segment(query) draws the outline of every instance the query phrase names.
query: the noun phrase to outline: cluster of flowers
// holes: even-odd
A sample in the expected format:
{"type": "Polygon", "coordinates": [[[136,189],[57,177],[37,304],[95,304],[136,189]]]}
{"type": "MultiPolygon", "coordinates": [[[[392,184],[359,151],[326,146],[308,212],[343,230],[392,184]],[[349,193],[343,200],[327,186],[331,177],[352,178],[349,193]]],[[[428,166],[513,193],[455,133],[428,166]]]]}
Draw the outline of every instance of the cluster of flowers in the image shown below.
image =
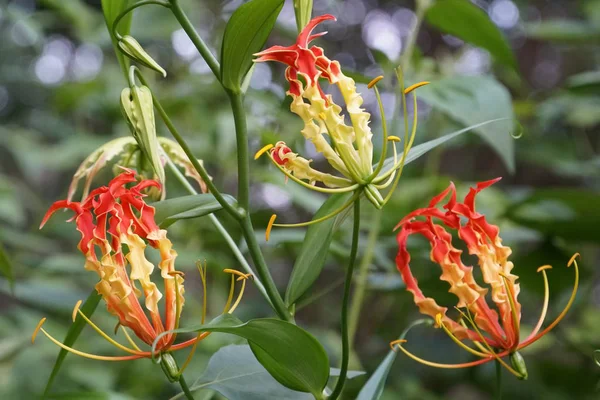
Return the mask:
{"type": "MultiPolygon", "coordinates": [[[[428,207],[415,210],[399,222],[397,267],[420,312],[432,318],[437,326],[462,348],[478,357],[477,361],[454,365],[434,363],[417,357],[404,348],[405,339],[392,342],[392,347],[425,364],[442,368],[469,367],[496,360],[519,378],[527,378],[527,372],[519,350],[535,342],[559,323],[575,298],[579,276],[575,254],[567,265],[575,265],[575,283],[571,297],[564,311],[543,330],[549,297],[547,271],[551,266],[540,267],[546,289],[544,306],[534,330],[522,341],[520,332],[521,306],[517,299],[520,288],[509,257],[512,250],[502,244],[498,227],[488,222],[484,215],[476,211],[475,200],[478,193],[500,179],[478,183],[459,203],[453,184],[432,199],[428,207]],[[411,271],[407,240],[413,233],[425,237],[431,244],[431,260],[442,268],[441,279],[450,285],[449,291],[458,297],[456,308],[458,320],[450,318],[447,309],[422,293],[411,271]],[[486,288],[475,282],[473,267],[465,265],[448,229],[457,233],[471,255],[476,255],[486,288]],[[449,195],[448,202],[439,210],[438,204],[449,195]],[[502,359],[509,356],[511,366],[502,359]],[[485,299],[489,292],[492,304],[485,299]]],[[[127,168],[107,185],[91,191],[80,203],[71,200],[77,181],[86,175],[86,192],[96,171],[123,149],[124,142],[110,146],[86,160],[76,175],[68,199],[56,202],[46,214],[42,226],[57,209],[67,208],[75,212],[75,222],[82,236],[78,247],[85,257],[85,268],[96,272],[101,279],[95,287],[106,303],[109,311],[116,316],[131,346],[127,347],[108,337],[80,311],[78,302],[72,317],[79,315],[110,342],[131,355],[118,357],[96,356],[67,347],[51,336],[39,325],[36,331],[40,330],[58,345],[77,354],[104,360],[126,360],[153,356],[152,351],[142,351],[126,332],[128,328],[142,341],[161,353],[196,345],[206,334],[174,345],[184,301],[184,274],[175,269],[175,252],[165,230],[159,228],[154,218],[154,208],[144,202],[144,192],[151,188],[160,189],[161,183],[150,179],[137,180],[135,172],[127,168]],[[154,267],[144,256],[147,245],[159,250],[161,261],[157,264],[164,284],[164,319],[159,312],[159,302],[163,296],[151,278],[154,267]],[[139,303],[143,296],[145,308],[139,303]]],[[[363,99],[353,79],[343,74],[339,63],[326,57],[322,48],[315,46],[309,47],[310,42],[325,33],[312,34],[313,29],[321,22],[336,19],[330,15],[323,15],[312,20],[299,35],[295,44],[287,47],[275,46],[257,54],[256,62],[277,61],[287,65],[285,75],[290,86],[288,92],[292,99],[290,110],[304,120],[302,135],[313,144],[338,174],[333,174],[313,169],[309,160],[297,154],[283,141],[267,145],[256,154],[256,159],[265,153],[287,177],[306,187],[326,193],[355,192],[357,196],[363,194],[379,209],[388,201],[378,192],[398,180],[416,131],[416,110],[411,134],[407,132],[400,158],[394,144],[394,160],[384,172],[385,150],[389,142],[400,142],[400,138],[386,135],[384,115],[382,158],[374,165],[370,115],[361,108],[363,99]],[[344,111],[320,85],[321,79],[339,87],[350,123],[346,123],[344,111]]],[[[126,92],[122,100],[137,141],[156,169],[161,167],[158,145],[144,142],[135,135],[141,125],[154,132],[153,122],[144,125],[135,120],[135,97],[152,99],[150,94],[126,92]]],[[[199,177],[176,149],[171,151],[181,166],[205,188],[199,177]]],[[[428,82],[420,82],[402,91],[404,95],[428,82]]],[[[250,276],[231,270],[225,271],[239,276],[243,283],[250,276]]],[[[352,204],[354,199],[325,218],[330,218],[352,204]]],[[[243,292],[243,284],[238,299],[226,312],[234,311],[243,292]]],[[[380,77],[370,83],[380,101],[376,86],[380,77]]],[[[163,140],[160,144],[166,150],[175,146],[163,140]]],[[[267,232],[275,224],[272,217],[267,232]]],[[[201,277],[205,283],[205,270],[201,270],[201,277]]],[[[130,139],[126,145],[136,146],[130,139]]],[[[157,176],[164,181],[164,173],[157,176]]]]}

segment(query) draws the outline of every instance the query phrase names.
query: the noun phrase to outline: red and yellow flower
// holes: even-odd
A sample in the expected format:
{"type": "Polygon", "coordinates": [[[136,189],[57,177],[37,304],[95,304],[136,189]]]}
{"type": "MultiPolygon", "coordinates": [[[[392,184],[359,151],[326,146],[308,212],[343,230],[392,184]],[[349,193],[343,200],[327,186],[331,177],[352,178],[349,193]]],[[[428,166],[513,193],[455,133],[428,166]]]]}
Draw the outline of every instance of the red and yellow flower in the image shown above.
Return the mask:
{"type": "MultiPolygon", "coordinates": [[[[290,86],[287,93],[292,99],[290,110],[304,120],[304,127],[301,132],[303,136],[314,144],[316,151],[322,154],[329,163],[339,174],[334,175],[311,168],[311,160],[301,157],[282,141],[267,145],[257,152],[256,159],[266,152],[273,162],[287,177],[304,186],[321,192],[330,193],[350,192],[362,187],[366,196],[376,207],[381,208],[385,202],[379,191],[391,184],[403,165],[406,153],[412,145],[416,129],[416,111],[411,134],[406,133],[403,156],[400,160],[396,159],[396,149],[393,145],[395,157],[393,164],[389,165],[386,171],[382,172],[387,144],[401,139],[392,136],[388,138],[383,115],[384,150],[379,163],[373,166],[373,153],[372,132],[370,126],[370,115],[362,108],[363,98],[357,90],[355,81],[343,73],[339,62],[328,58],[321,47],[309,45],[312,41],[327,32],[312,34],[316,26],[325,21],[336,19],[331,15],[323,15],[312,19],[300,33],[295,43],[290,46],[274,46],[257,54],[256,62],[277,61],[287,65],[285,76],[290,86]],[[331,95],[326,95],[321,85],[322,80],[337,87],[345,103],[345,110],[349,117],[349,124],[344,116],[342,107],[334,103],[331,95]],[[317,183],[322,183],[324,187],[316,186],[317,183]]],[[[382,77],[378,77],[372,81],[368,88],[374,88],[382,112],[379,93],[375,85],[382,77]]],[[[423,82],[406,89],[405,94],[420,86],[428,82],[423,82]]]]}
{"type": "Polygon", "coordinates": [[[498,227],[489,223],[484,215],[476,211],[475,202],[478,193],[498,181],[499,178],[480,183],[467,194],[462,203],[457,201],[455,188],[453,184],[440,194],[432,199],[428,207],[416,210],[404,217],[396,227],[402,227],[397,236],[399,248],[396,260],[398,269],[420,312],[433,318],[437,328],[442,328],[459,346],[480,358],[476,361],[460,364],[440,364],[424,360],[412,354],[402,346],[405,340],[399,340],[391,343],[415,360],[427,365],[443,368],[458,368],[479,365],[496,360],[519,378],[527,378],[527,372],[518,351],[535,342],[551,330],[563,319],[574,300],[578,286],[579,274],[576,258],[578,254],[574,255],[567,265],[575,265],[575,284],[568,304],[558,317],[545,329],[541,329],[546,315],[549,297],[548,281],[546,271],[552,267],[546,264],[537,270],[543,274],[545,289],[544,305],[539,319],[533,331],[522,341],[520,333],[521,305],[518,301],[520,287],[517,282],[518,276],[512,273],[513,264],[509,259],[512,250],[502,244],[498,227]],[[409,265],[411,259],[406,240],[413,234],[418,234],[426,238],[431,244],[430,258],[443,269],[440,279],[449,283],[450,290],[458,299],[457,310],[461,318],[457,321],[447,315],[448,309],[439,305],[433,298],[425,296],[419,287],[409,265]],[[465,265],[461,258],[462,251],[453,246],[451,233],[447,229],[456,231],[460,239],[465,243],[469,253],[477,257],[483,280],[488,287],[481,287],[474,279],[473,267],[465,265]],[[449,199],[442,210],[436,206],[449,195],[449,199]],[[512,367],[501,359],[508,355],[512,362],[512,367]],[[492,302],[491,306],[485,299],[489,291],[492,302]],[[476,348],[469,347],[464,341],[471,341],[476,348]],[[415,220],[421,216],[425,220],[415,220]]]}
{"type": "MultiPolygon", "coordinates": [[[[107,185],[93,190],[81,203],[64,200],[55,202],[49,209],[41,224],[41,228],[57,210],[67,208],[75,213],[74,219],[81,237],[78,247],[85,257],[85,268],[98,274],[100,279],[95,288],[105,301],[108,311],[115,316],[131,346],[127,347],[112,339],[90,320],[79,308],[81,301],[77,303],[73,311],[73,320],[79,315],[109,342],[130,355],[124,356],[102,356],[81,352],[65,345],[51,336],[41,327],[46,318],[41,320],[32,337],[32,342],[40,330],[57,345],[76,354],[95,359],[114,361],[153,357],[152,351],[142,351],[128,334],[127,329],[131,330],[141,341],[150,346],[155,346],[155,351],[159,354],[192,346],[205,337],[206,333],[200,334],[194,339],[175,344],[176,334],[171,331],[178,328],[184,301],[184,277],[182,272],[176,270],[175,265],[177,254],[167,236],[167,231],[159,228],[154,217],[155,209],[144,202],[144,191],[153,187],[160,188],[160,184],[153,180],[142,180],[138,182],[134,170],[125,170],[107,185]],[[164,296],[151,279],[155,266],[146,258],[145,251],[148,245],[158,250],[161,259],[157,266],[164,284],[164,296]],[[162,317],[159,306],[163,301],[164,307],[162,317]]],[[[251,277],[234,270],[224,271],[238,276],[242,282],[242,288],[234,305],[230,307],[234,290],[230,290],[230,298],[224,312],[232,312],[238,305],[244,290],[246,278],[251,277]]],[[[205,268],[199,267],[205,291],[205,268]]]]}

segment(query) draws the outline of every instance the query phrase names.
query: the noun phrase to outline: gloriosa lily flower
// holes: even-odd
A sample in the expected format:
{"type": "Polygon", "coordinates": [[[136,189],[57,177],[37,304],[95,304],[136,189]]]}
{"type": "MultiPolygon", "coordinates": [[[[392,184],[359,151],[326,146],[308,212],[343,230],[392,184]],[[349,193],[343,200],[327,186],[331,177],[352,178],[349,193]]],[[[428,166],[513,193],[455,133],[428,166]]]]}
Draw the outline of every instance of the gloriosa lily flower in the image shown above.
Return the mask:
{"type": "Polygon", "coordinates": [[[396,259],[397,266],[409,292],[413,294],[414,300],[421,313],[433,317],[436,328],[442,328],[458,346],[481,358],[476,361],[459,364],[440,364],[424,360],[412,354],[402,346],[405,340],[391,342],[393,350],[395,345],[412,359],[430,366],[442,368],[456,368],[476,366],[495,360],[499,362],[512,373],[523,380],[528,376],[524,362],[518,351],[537,341],[551,330],[563,319],[574,300],[578,286],[579,274],[575,253],[567,265],[575,265],[575,281],[573,291],[566,307],[550,325],[541,330],[547,312],[549,292],[546,270],[553,268],[547,264],[537,270],[543,274],[545,293],[544,305],[538,321],[532,332],[522,341],[520,335],[521,304],[517,300],[519,292],[518,276],[511,273],[514,264],[508,259],[512,252],[510,248],[502,245],[498,227],[486,221],[486,217],[475,209],[476,195],[482,190],[497,182],[498,179],[478,183],[476,188],[471,188],[462,203],[456,201],[456,191],[453,184],[432,199],[428,207],[414,211],[402,219],[396,228],[402,227],[397,236],[399,249],[396,259]],[[421,234],[431,243],[431,260],[440,265],[442,272],[440,279],[450,284],[449,292],[455,294],[459,300],[456,309],[461,317],[458,322],[447,316],[447,308],[441,306],[433,299],[424,295],[410,269],[410,255],[407,249],[407,240],[411,234],[421,234]],[[477,256],[483,279],[488,288],[481,287],[474,279],[473,267],[464,265],[461,259],[461,251],[452,245],[452,236],[445,227],[457,231],[459,237],[466,245],[470,254],[477,256]],[[444,206],[445,212],[436,207],[449,193],[451,197],[444,206]],[[487,291],[491,291],[491,297],[495,310],[486,300],[487,291]],[[506,356],[510,357],[512,367],[501,358],[506,356]],[[476,348],[467,345],[462,341],[471,341],[476,348]],[[425,217],[425,220],[415,220],[416,217],[425,217]]]}
{"type": "MultiPolygon", "coordinates": [[[[78,314],[95,330],[109,342],[130,355],[124,356],[103,356],[85,353],[67,346],[54,338],[41,327],[46,318],[41,320],[32,337],[32,343],[39,330],[60,347],[81,356],[102,360],[115,361],[145,358],[195,345],[208,334],[204,333],[193,339],[175,344],[176,334],[170,332],[178,328],[184,301],[184,280],[183,273],[175,269],[176,252],[167,236],[167,231],[159,228],[154,219],[155,209],[144,202],[142,191],[150,187],[161,187],[156,180],[144,180],[137,182],[135,171],[125,170],[107,185],[93,190],[82,203],[63,200],[55,202],[47,212],[41,224],[40,229],[57,210],[66,208],[75,212],[74,220],[82,237],[78,247],[85,257],[85,269],[97,272],[100,280],[95,287],[106,303],[108,311],[116,316],[130,347],[125,346],[111,338],[89,319],[79,308],[81,301],[77,303],[73,311],[73,322],[78,314]],[[158,265],[164,284],[164,320],[158,306],[163,296],[152,279],[154,265],[144,256],[147,244],[159,251],[161,259],[158,265]],[[141,350],[129,335],[126,328],[130,329],[140,340],[150,346],[155,346],[155,353],[141,350]],[[137,183],[128,188],[127,184],[137,183]],[[143,298],[144,307],[140,302],[143,298]]],[[[224,312],[232,313],[241,299],[245,286],[245,280],[251,276],[226,268],[225,273],[232,273],[232,288],[224,312]],[[236,301],[232,306],[234,275],[242,281],[242,286],[236,301]]],[[[204,289],[204,303],[206,303],[206,267],[199,267],[204,289]]],[[[206,308],[201,316],[204,323],[206,308]]]]}
{"type": "MultiPolygon", "coordinates": [[[[415,110],[412,133],[405,132],[403,156],[398,161],[394,145],[394,162],[382,173],[388,142],[401,141],[396,137],[387,135],[384,116],[382,115],[384,144],[381,159],[377,165],[373,166],[373,148],[369,114],[362,109],[363,97],[357,92],[354,80],[343,74],[339,62],[326,57],[322,48],[315,46],[309,47],[310,42],[326,33],[311,34],[315,27],[321,22],[336,19],[331,15],[323,15],[312,19],[300,33],[295,44],[287,47],[275,46],[256,54],[256,62],[277,61],[288,65],[285,75],[290,85],[287,95],[292,96],[291,111],[301,117],[304,122],[303,136],[314,144],[317,152],[321,153],[340,175],[334,175],[316,170],[310,166],[311,160],[301,157],[282,141],[264,147],[256,153],[255,159],[266,153],[277,167],[289,178],[306,187],[325,193],[342,193],[362,189],[367,197],[377,208],[381,208],[389,198],[384,199],[378,191],[387,187],[399,177],[408,151],[412,145],[416,131],[416,96],[414,100],[415,110]],[[337,86],[345,102],[345,109],[349,116],[350,126],[346,123],[342,107],[334,103],[331,95],[326,95],[320,85],[320,78],[337,86]],[[321,182],[325,187],[315,186],[321,182]]],[[[383,77],[377,77],[369,84],[368,88],[374,88],[382,113],[383,107],[375,84],[383,77]]],[[[405,94],[429,82],[422,82],[406,89],[402,88],[405,94]]],[[[340,212],[353,202],[349,202],[340,212]]]]}

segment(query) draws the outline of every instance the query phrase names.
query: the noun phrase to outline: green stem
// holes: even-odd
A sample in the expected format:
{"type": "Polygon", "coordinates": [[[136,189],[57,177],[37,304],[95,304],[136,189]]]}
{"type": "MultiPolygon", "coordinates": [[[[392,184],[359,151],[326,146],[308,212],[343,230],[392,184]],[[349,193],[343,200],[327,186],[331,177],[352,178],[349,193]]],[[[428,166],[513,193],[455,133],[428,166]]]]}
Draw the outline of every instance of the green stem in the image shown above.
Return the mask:
{"type": "Polygon", "coordinates": [[[280,318],[289,322],[293,322],[293,317],[286,307],[284,302],[276,287],[265,261],[262,253],[256,239],[253,226],[249,217],[246,217],[239,222],[245,239],[248,246],[248,249],[256,268],[257,274],[264,285],[266,291],[274,309],[280,318]]]}
{"type": "MultiPolygon", "coordinates": [[[[210,178],[210,177],[204,168],[199,162],[186,142],[180,134],[172,122],[154,93],[152,91],[153,104],[170,132],[181,147],[189,159],[195,169],[199,174],[208,187],[210,192],[224,209],[230,214],[238,220],[242,218],[245,213],[232,205],[223,197],[210,178]]],[[[138,78],[143,84],[147,86],[147,83],[136,67],[131,67],[136,69],[136,74],[138,78]]]]}
{"type": "Polygon", "coordinates": [[[159,5],[166,8],[170,8],[170,4],[165,1],[161,0],[142,0],[132,5],[124,10],[117,16],[113,22],[112,27],[112,34],[117,40],[121,40],[121,35],[117,32],[118,25],[122,18],[132,11],[139,7],[146,5],[159,5]]]}
{"type": "Polygon", "coordinates": [[[355,337],[362,306],[367,286],[368,271],[373,259],[375,247],[377,243],[380,231],[383,211],[379,210],[375,210],[375,213],[371,221],[369,235],[367,241],[367,246],[360,265],[354,293],[350,309],[349,328],[350,343],[352,344],[355,337]]]}
{"type": "Polygon", "coordinates": [[[183,392],[188,400],[194,400],[193,394],[191,392],[183,375],[180,375],[179,379],[179,383],[183,391],[183,392]]]}
{"type": "Polygon", "coordinates": [[[502,367],[499,361],[495,360],[496,381],[496,388],[495,399],[497,400],[501,400],[502,398],[502,367]]]}
{"type": "Polygon", "coordinates": [[[348,367],[350,347],[348,325],[348,305],[353,274],[357,254],[360,225],[360,197],[354,202],[354,211],[353,232],[350,256],[349,264],[346,273],[346,278],[344,286],[344,291],[342,304],[341,317],[342,354],[342,358],[339,378],[334,389],[329,398],[330,400],[334,400],[338,398],[342,391],[345,383],[348,367]]]}
{"type": "MultiPolygon", "coordinates": [[[[256,275],[246,260],[242,253],[233,239],[215,215],[211,212],[208,216],[212,223],[228,245],[236,258],[241,265],[245,272],[254,275],[256,275]]],[[[197,192],[181,172],[167,155],[167,163],[173,173],[190,194],[197,194],[197,192]]],[[[260,293],[271,303],[263,285],[259,279],[260,278],[255,278],[253,281],[260,293]]]]}
{"type": "Polygon", "coordinates": [[[234,119],[236,134],[237,153],[238,173],[238,195],[237,197],[239,205],[244,209],[249,211],[249,172],[248,141],[246,117],[245,110],[243,104],[243,95],[227,91],[230,99],[234,119]]]}
{"type": "Polygon", "coordinates": [[[220,67],[219,63],[208,47],[196,31],[193,25],[181,7],[178,0],[169,0],[172,12],[188,36],[212,71],[219,82],[221,79],[220,67]]]}

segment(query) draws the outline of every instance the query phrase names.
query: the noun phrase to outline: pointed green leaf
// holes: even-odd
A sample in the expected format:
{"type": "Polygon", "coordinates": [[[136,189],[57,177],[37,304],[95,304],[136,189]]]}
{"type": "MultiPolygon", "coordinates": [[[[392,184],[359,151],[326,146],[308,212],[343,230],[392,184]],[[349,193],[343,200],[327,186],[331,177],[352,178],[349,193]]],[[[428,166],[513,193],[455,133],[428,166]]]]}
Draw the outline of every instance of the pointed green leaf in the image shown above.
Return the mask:
{"type": "Polygon", "coordinates": [[[6,278],[9,283],[11,291],[14,290],[14,278],[13,267],[11,262],[1,242],[0,243],[0,273],[6,278]]]}
{"type": "Polygon", "coordinates": [[[221,49],[221,73],[222,83],[224,87],[239,94],[244,77],[251,67],[253,55],[262,49],[270,33],[283,6],[284,0],[251,0],[241,6],[233,13],[226,26],[221,49]]]}
{"type": "Polygon", "coordinates": [[[424,101],[460,123],[467,126],[494,119],[505,118],[506,120],[492,124],[480,125],[473,128],[484,140],[488,142],[501,158],[509,171],[513,172],[515,167],[514,154],[514,140],[511,135],[514,129],[514,115],[511,98],[507,89],[492,77],[488,76],[468,77],[464,76],[448,78],[437,81],[419,89],[418,96],[424,101]]]}
{"type": "MultiPolygon", "coordinates": [[[[398,353],[392,350],[390,350],[387,355],[377,368],[376,370],[363,387],[359,393],[357,400],[378,400],[382,395],[388,375],[395,360],[398,353]]],[[[414,327],[421,324],[427,324],[432,325],[432,319],[422,319],[414,322],[405,329],[400,336],[399,339],[404,339],[409,330],[414,327]]]]}
{"type": "MultiPolygon", "coordinates": [[[[74,322],[69,329],[63,343],[66,345],[71,347],[75,342],[82,331],[86,324],[85,320],[81,316],[77,316],[74,322]]],[[[94,288],[80,308],[80,309],[89,319],[92,315],[100,302],[101,297],[94,288]]],[[[44,395],[45,396],[50,392],[53,382],[57,375],[68,352],[62,348],[59,353],[45,388],[44,395]]]]}
{"type": "MultiPolygon", "coordinates": [[[[489,124],[507,120],[504,118],[500,118],[479,123],[445,135],[441,137],[412,147],[408,152],[405,164],[411,163],[430,151],[442,144],[462,134],[484,126],[489,124]]],[[[394,165],[394,161],[393,156],[385,160],[382,171],[386,171],[394,165]]]]}
{"type": "MultiPolygon", "coordinates": [[[[321,345],[312,335],[296,325],[281,320],[268,318],[256,319],[243,323],[231,314],[224,314],[207,324],[184,329],[180,329],[170,332],[185,333],[207,331],[233,334],[245,338],[255,356],[263,366],[278,382],[292,390],[313,394],[316,398],[320,398],[329,378],[329,367],[327,354],[321,345]]],[[[154,342],[153,349],[158,340],[169,332],[165,332],[158,336],[154,342]]]]}
{"type": "Polygon", "coordinates": [[[517,70],[517,63],[509,44],[497,26],[491,21],[486,13],[468,0],[440,0],[435,2],[433,6],[429,8],[426,14],[426,19],[428,23],[434,26],[443,32],[453,35],[469,43],[488,50],[493,57],[499,62],[512,68],[517,70]]]}
{"type": "MultiPolygon", "coordinates": [[[[215,212],[223,208],[212,194],[206,194],[201,194],[184,196],[153,203],[151,204],[155,209],[155,219],[162,228],[166,228],[178,220],[196,218],[215,212]]],[[[231,204],[235,204],[235,200],[231,195],[223,194],[224,198],[231,204]]]]}
{"type": "MultiPolygon", "coordinates": [[[[333,236],[334,228],[343,219],[343,213],[335,217],[310,226],[307,230],[300,252],[296,259],[286,292],[285,299],[287,305],[291,306],[309,289],[320,274],[324,266],[333,236]]],[[[323,204],[313,218],[316,219],[323,217],[342,207],[351,197],[350,193],[332,195],[323,204]]]]}

